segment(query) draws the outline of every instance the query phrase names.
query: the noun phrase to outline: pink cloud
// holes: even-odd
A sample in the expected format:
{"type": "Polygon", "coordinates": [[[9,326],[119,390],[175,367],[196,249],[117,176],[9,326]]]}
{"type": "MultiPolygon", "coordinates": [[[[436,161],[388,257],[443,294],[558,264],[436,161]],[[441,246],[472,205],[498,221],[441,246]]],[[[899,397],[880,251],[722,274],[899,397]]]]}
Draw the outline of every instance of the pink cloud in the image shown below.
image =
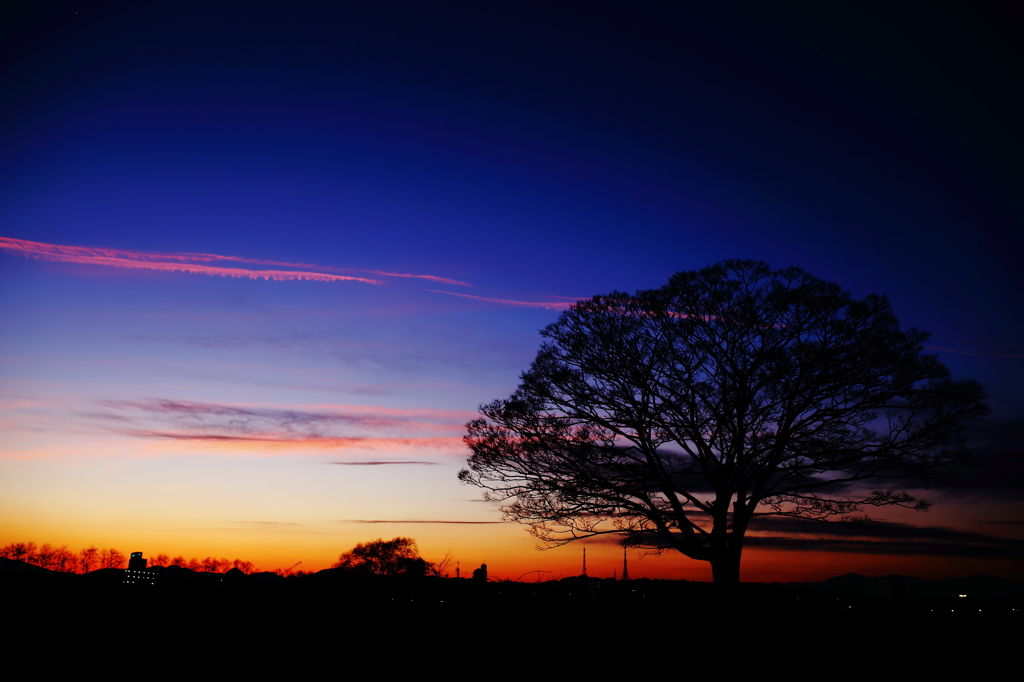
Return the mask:
{"type": "Polygon", "coordinates": [[[401,415],[385,415],[369,412],[314,411],[265,407],[228,405],[156,399],[133,401],[97,401],[102,410],[78,414],[77,418],[104,432],[141,439],[200,443],[228,449],[249,449],[253,447],[339,449],[392,449],[396,447],[428,448],[450,452],[462,451],[462,423],[446,420],[435,422],[408,419],[401,415]]]}
{"type": "Polygon", "coordinates": [[[333,449],[349,448],[370,449],[401,447],[422,447],[446,450],[461,449],[464,441],[459,437],[357,437],[307,436],[288,434],[231,435],[219,433],[205,433],[127,429],[109,429],[110,432],[138,438],[149,439],[231,444],[251,444],[289,448],[302,447],[309,447],[333,449]]]}
{"type": "MultiPolygon", "coordinates": [[[[368,412],[376,414],[384,414],[402,417],[416,417],[462,423],[480,416],[476,411],[462,410],[447,410],[428,408],[397,408],[375,405],[343,404],[332,404],[304,404],[300,406],[292,406],[301,409],[324,409],[334,411],[359,412],[368,412]]],[[[285,408],[285,406],[254,405],[256,406],[285,408]]],[[[240,406],[249,406],[245,403],[240,406]]]]}
{"type": "MultiPolygon", "coordinates": [[[[132,250],[48,244],[4,237],[0,237],[0,250],[17,255],[54,262],[76,263],[120,268],[192,273],[213,276],[281,281],[322,281],[326,282],[353,281],[381,285],[379,280],[361,277],[303,270],[259,270],[207,265],[203,264],[218,261],[292,268],[312,268],[332,270],[346,270],[308,264],[246,258],[235,256],[188,252],[172,253],[141,252],[132,250]]],[[[420,279],[458,286],[473,286],[465,282],[437,276],[379,271],[365,271],[379,276],[420,279]]]]}
{"type": "Polygon", "coordinates": [[[191,273],[212,276],[287,281],[301,280],[330,282],[355,281],[372,284],[382,284],[379,280],[307,271],[257,270],[214,266],[183,262],[189,260],[239,260],[228,257],[223,258],[199,254],[160,254],[56,245],[0,237],[0,250],[19,255],[47,261],[87,264],[119,268],[191,273]]]}
{"type": "MultiPolygon", "coordinates": [[[[137,419],[142,417],[169,420],[188,425],[190,430],[206,431],[211,427],[216,431],[266,433],[279,432],[302,433],[307,436],[323,434],[322,429],[340,427],[374,428],[461,429],[461,419],[456,420],[442,413],[434,415],[435,422],[409,419],[417,411],[395,410],[386,416],[368,405],[362,409],[315,411],[304,409],[284,409],[272,406],[230,405],[161,399],[147,400],[97,401],[106,411],[93,414],[95,418],[128,418],[137,419]]],[[[427,416],[420,412],[417,417],[427,416]]]]}
{"type": "Polygon", "coordinates": [[[529,302],[490,298],[437,290],[427,290],[432,292],[495,303],[506,305],[547,309],[548,310],[566,310],[570,308],[575,301],[571,302],[529,302]]]}

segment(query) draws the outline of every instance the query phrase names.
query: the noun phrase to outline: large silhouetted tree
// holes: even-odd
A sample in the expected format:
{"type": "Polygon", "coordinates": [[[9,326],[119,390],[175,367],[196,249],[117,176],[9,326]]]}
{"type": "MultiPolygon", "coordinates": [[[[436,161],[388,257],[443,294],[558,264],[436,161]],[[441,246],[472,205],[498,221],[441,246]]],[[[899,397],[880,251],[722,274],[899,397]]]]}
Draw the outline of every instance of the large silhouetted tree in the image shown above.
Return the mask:
{"type": "Polygon", "coordinates": [[[743,539],[754,516],[777,515],[823,520],[854,520],[864,506],[897,505],[925,511],[928,504],[890,486],[889,480],[910,478],[927,483],[953,473],[966,460],[962,425],[987,413],[982,386],[973,381],[952,381],[948,370],[921,346],[929,335],[916,329],[902,330],[885,296],[872,295],[858,301],[840,287],[795,268],[773,271],[763,262],[728,261],[701,270],[677,273],[664,288],[631,294],[615,293],[576,303],[541,334],[547,339],[512,397],[481,406],[482,418],[470,422],[465,440],[473,453],[459,478],[484,489],[487,498],[503,501],[505,518],[528,525],[535,536],[552,546],[603,533],[622,533],[634,546],[676,550],[693,559],[710,561],[715,583],[738,583],[743,539]]]}

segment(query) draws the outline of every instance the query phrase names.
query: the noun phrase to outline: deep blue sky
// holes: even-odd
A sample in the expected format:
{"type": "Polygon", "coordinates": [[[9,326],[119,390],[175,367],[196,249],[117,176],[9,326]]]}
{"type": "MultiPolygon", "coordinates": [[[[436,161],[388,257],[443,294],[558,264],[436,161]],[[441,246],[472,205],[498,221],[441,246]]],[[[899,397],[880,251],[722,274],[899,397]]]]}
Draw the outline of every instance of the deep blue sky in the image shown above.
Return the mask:
{"type": "Polygon", "coordinates": [[[660,285],[672,271],[737,256],[798,265],[860,291],[889,292],[905,317],[920,316],[937,333],[1011,344],[1020,339],[1019,317],[1005,312],[1021,282],[1015,262],[1021,248],[1020,158],[1020,42],[1010,18],[975,3],[934,4],[927,13],[911,8],[719,8],[684,2],[675,10],[590,3],[350,3],[331,11],[242,3],[145,3],[127,10],[122,3],[59,3],[24,17],[6,42],[3,190],[4,221],[12,237],[160,250],[238,251],[238,234],[244,232],[246,254],[277,252],[283,260],[309,257],[301,236],[316,237],[318,251],[348,254],[346,264],[435,263],[500,280],[497,263],[527,262],[538,288],[573,295],[660,285]],[[38,209],[40,191],[49,198],[47,212],[38,209]],[[618,255],[616,268],[604,263],[610,250],[618,255]]]}

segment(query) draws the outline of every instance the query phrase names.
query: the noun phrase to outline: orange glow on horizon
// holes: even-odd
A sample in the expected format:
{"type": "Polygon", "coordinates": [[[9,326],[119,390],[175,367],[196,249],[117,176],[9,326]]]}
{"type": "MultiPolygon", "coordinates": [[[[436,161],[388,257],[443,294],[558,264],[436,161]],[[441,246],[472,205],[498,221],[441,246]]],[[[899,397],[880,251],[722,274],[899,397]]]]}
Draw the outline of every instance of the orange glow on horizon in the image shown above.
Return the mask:
{"type": "MultiPolygon", "coordinates": [[[[582,544],[538,552],[528,537],[524,543],[507,537],[506,528],[496,534],[498,538],[484,536],[487,531],[479,531],[477,541],[455,535],[409,532],[408,526],[401,532],[391,527],[350,530],[334,538],[312,538],[286,528],[272,531],[257,528],[235,533],[213,532],[143,533],[106,532],[18,533],[14,537],[5,532],[0,547],[14,542],[48,543],[57,547],[64,545],[75,554],[87,547],[114,548],[123,552],[142,551],[148,560],[158,555],[201,559],[209,557],[250,561],[261,571],[275,571],[302,561],[300,569],[311,573],[331,567],[340,554],[358,543],[402,535],[416,539],[422,557],[431,562],[440,561],[447,551],[451,551],[450,577],[454,577],[457,561],[465,578],[481,564],[487,564],[491,580],[543,581],[582,575],[582,544]],[[254,541],[253,535],[264,536],[254,541]]],[[[762,583],[816,582],[851,572],[874,577],[897,574],[932,580],[986,573],[1019,580],[1020,571],[1004,562],[979,559],[943,559],[938,563],[934,557],[753,550],[745,553],[741,576],[743,582],[762,583]]],[[[658,557],[635,550],[629,551],[629,577],[711,582],[711,565],[668,552],[658,557]]],[[[594,578],[622,578],[622,549],[613,545],[588,544],[587,549],[587,574],[594,578]]]]}

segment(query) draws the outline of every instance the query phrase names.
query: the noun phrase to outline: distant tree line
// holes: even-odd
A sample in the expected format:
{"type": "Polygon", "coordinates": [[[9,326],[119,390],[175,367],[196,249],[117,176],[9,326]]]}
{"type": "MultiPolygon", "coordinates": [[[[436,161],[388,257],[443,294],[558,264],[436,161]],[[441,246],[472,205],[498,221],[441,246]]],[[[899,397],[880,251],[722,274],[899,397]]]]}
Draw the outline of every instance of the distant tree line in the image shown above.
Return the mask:
{"type": "MultiPolygon", "coordinates": [[[[439,562],[429,562],[420,557],[416,541],[406,537],[397,537],[386,541],[382,539],[357,544],[353,549],[342,554],[332,568],[359,575],[388,576],[397,575],[447,577],[452,561],[451,552],[446,553],[439,562]]],[[[38,546],[33,542],[14,542],[0,549],[0,557],[20,561],[57,572],[85,574],[98,569],[120,569],[128,567],[126,554],[114,548],[102,549],[92,546],[75,553],[65,545],[57,547],[48,543],[38,546]]],[[[261,572],[252,562],[239,559],[232,560],[210,556],[203,559],[158,554],[147,557],[147,567],[178,566],[202,573],[223,573],[236,568],[246,575],[261,572]]],[[[295,571],[297,564],[287,569],[278,568],[274,572],[287,577],[308,575],[304,570],[295,571]]]]}
{"type": "MultiPolygon", "coordinates": [[[[116,568],[127,568],[127,558],[124,553],[114,548],[102,549],[92,546],[75,553],[65,545],[57,547],[48,543],[38,546],[33,542],[14,542],[0,549],[0,557],[20,561],[57,572],[84,574],[97,569],[116,568]]],[[[170,557],[166,554],[159,554],[148,558],[148,566],[152,567],[177,565],[198,572],[221,573],[236,567],[246,575],[259,571],[252,562],[239,559],[232,560],[213,557],[187,559],[183,556],[170,557]]]]}

